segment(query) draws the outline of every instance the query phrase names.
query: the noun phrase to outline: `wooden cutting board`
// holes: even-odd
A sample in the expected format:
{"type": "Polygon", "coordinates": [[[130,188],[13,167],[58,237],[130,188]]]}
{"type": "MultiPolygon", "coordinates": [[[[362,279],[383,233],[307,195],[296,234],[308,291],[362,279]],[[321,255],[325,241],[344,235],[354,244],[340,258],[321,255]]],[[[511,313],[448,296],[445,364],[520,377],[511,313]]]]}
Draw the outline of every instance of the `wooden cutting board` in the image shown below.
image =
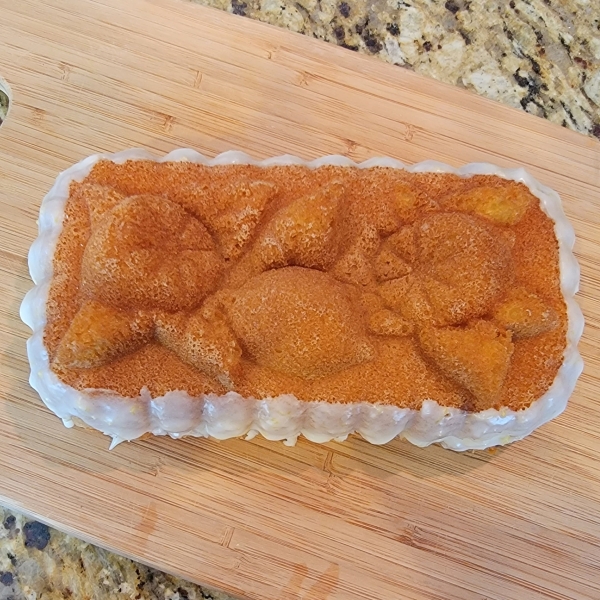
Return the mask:
{"type": "Polygon", "coordinates": [[[0,134],[0,502],[76,535],[159,568],[243,597],[264,600],[404,599],[427,600],[599,599],[600,587],[600,143],[537,118],[357,54],[275,28],[176,0],[0,0],[0,73],[12,86],[12,107],[0,134]],[[19,302],[30,286],[25,255],[35,235],[39,204],[58,172],[89,154],[141,146],[161,154],[187,145],[209,155],[240,148],[259,158],[290,152],[308,158],[337,152],[358,160],[386,154],[410,163],[430,158],[456,164],[484,160],[503,166],[524,165],[536,178],[558,190],[578,234],[577,253],[584,274],[580,299],[588,323],[581,347],[587,366],[566,413],[523,442],[493,453],[456,454],[436,447],[418,449],[401,440],[376,448],[356,438],[344,444],[315,445],[302,440],[293,448],[259,439],[226,441],[154,439],[121,445],[109,453],[108,439],[93,431],[65,429],[29,388],[25,344],[29,331],[18,319],[19,302]]]}

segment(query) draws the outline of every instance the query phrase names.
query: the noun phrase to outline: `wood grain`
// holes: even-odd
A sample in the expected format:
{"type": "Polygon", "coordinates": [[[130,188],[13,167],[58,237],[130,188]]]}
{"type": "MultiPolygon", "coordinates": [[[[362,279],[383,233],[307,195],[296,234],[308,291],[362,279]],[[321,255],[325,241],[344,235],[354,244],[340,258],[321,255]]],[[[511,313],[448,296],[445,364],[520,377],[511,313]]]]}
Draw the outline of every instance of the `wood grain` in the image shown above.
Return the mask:
{"type": "Polygon", "coordinates": [[[93,542],[179,575],[248,598],[264,600],[324,600],[365,598],[431,600],[600,599],[600,378],[600,143],[525,114],[385,64],[281,30],[175,0],[18,0],[0,0],[0,74],[12,87],[13,103],[0,138],[0,501],[93,542]],[[35,236],[38,205],[58,172],[91,153],[141,146],[161,154],[186,145],[209,155],[240,148],[259,158],[290,152],[308,158],[337,152],[358,160],[386,154],[410,162],[431,158],[455,164],[484,160],[503,166],[524,165],[536,178],[558,190],[578,234],[577,254],[584,272],[580,300],[588,322],[581,347],[587,367],[565,414],[523,442],[494,453],[456,454],[437,448],[417,449],[400,440],[378,448],[359,440],[321,446],[302,441],[294,448],[267,442],[150,439],[107,450],[107,439],[92,430],[68,430],[43,407],[29,385],[25,346],[28,331],[18,318],[19,303],[30,285],[25,254],[35,236]]]}

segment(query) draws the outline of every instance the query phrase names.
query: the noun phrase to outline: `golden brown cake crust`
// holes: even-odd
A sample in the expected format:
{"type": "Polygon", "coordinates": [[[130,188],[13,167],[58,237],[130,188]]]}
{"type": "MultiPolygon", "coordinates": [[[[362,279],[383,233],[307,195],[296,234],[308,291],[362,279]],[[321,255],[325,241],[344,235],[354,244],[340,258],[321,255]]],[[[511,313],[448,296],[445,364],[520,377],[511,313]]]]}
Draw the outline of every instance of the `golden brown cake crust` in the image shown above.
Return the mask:
{"type": "Polygon", "coordinates": [[[388,168],[206,166],[182,162],[131,161],[120,165],[101,160],[82,183],[72,183],[61,235],[55,253],[44,340],[54,372],[66,383],[78,389],[99,388],[136,398],[144,386],[155,396],[182,389],[193,395],[233,391],[254,398],[291,394],[302,400],[383,403],[418,409],[425,399],[475,412],[489,408],[525,409],[549,388],[561,364],[566,343],[566,307],[560,291],[558,249],[552,223],[525,185],[492,176],[461,178],[452,174],[412,173],[388,168]]]}

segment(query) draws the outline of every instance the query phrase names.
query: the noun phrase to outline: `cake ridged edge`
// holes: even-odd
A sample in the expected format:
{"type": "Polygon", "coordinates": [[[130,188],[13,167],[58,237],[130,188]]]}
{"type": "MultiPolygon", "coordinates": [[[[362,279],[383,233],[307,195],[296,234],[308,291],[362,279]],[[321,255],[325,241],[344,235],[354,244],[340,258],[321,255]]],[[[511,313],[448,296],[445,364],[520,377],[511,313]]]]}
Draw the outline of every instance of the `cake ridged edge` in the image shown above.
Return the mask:
{"type": "Polygon", "coordinates": [[[460,451],[504,445],[523,438],[545,423],[562,413],[583,369],[583,362],[577,348],[584,326],[583,314],[574,298],[579,289],[580,269],[573,252],[574,230],[565,216],[558,193],[540,183],[522,168],[506,169],[487,163],[471,163],[456,169],[444,163],[427,161],[409,166],[391,158],[373,158],[358,164],[343,156],[327,156],[308,162],[289,154],[257,162],[243,152],[228,151],[210,160],[192,149],[178,149],[158,159],[144,149],[131,149],[114,154],[99,154],[88,157],[60,174],[40,206],[38,237],[30,248],[28,260],[31,277],[35,285],[26,295],[21,306],[21,319],[34,331],[27,343],[27,352],[31,367],[30,382],[48,408],[63,420],[66,427],[73,427],[75,419],[111,437],[111,448],[123,441],[135,439],[147,433],[178,438],[188,435],[224,439],[246,435],[248,440],[259,433],[266,438],[293,444],[301,434],[313,442],[344,441],[351,433],[357,433],[372,444],[385,444],[399,435],[419,447],[437,443],[448,449],[460,451]],[[192,398],[184,391],[174,391],[154,399],[145,388],[137,398],[126,398],[106,390],[93,389],[79,391],[61,382],[50,368],[48,354],[42,341],[46,321],[46,304],[52,276],[54,251],[60,234],[71,181],[83,181],[97,162],[104,159],[119,163],[129,160],[150,160],[158,162],[185,161],[208,165],[250,164],[259,166],[300,165],[312,168],[327,165],[362,168],[389,167],[414,172],[452,173],[460,176],[493,175],[524,183],[539,200],[542,210],[552,219],[559,246],[560,280],[568,317],[567,342],[562,366],[548,391],[525,410],[490,409],[476,413],[441,406],[433,400],[425,400],[419,410],[367,403],[330,403],[322,401],[303,402],[291,395],[260,399],[244,398],[233,391],[221,396],[212,394],[192,398]]]}

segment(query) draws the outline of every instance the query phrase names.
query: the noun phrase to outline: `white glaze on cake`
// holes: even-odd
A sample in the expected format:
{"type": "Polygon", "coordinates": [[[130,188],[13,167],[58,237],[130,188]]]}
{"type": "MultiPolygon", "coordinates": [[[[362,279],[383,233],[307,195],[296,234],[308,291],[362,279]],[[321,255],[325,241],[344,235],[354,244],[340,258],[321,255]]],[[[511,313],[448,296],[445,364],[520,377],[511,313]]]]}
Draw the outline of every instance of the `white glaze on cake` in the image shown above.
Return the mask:
{"type": "Polygon", "coordinates": [[[345,440],[351,433],[358,433],[370,443],[383,445],[398,435],[421,447],[437,442],[447,448],[460,451],[503,445],[522,438],[563,411],[583,368],[583,362],[577,349],[584,325],[583,314],[574,299],[579,287],[580,269],[572,251],[575,238],[573,229],[564,214],[559,196],[552,190],[540,184],[523,169],[503,169],[486,163],[472,163],[456,169],[442,163],[427,161],[409,166],[390,158],[374,158],[358,165],[343,156],[327,156],[308,163],[294,156],[275,157],[258,163],[242,152],[226,152],[211,160],[190,149],[175,150],[157,161],[187,161],[209,165],[246,164],[265,166],[298,164],[313,168],[324,165],[366,168],[379,166],[404,169],[410,172],[444,172],[466,177],[478,174],[493,175],[524,183],[539,200],[543,210],[552,219],[559,246],[561,289],[567,304],[568,328],[564,361],[550,389],[527,409],[519,411],[490,409],[477,413],[467,413],[459,409],[443,407],[433,400],[425,400],[419,411],[387,405],[364,403],[339,404],[300,401],[291,395],[260,399],[244,398],[232,391],[221,397],[212,394],[193,398],[183,391],[174,391],[155,399],[143,388],[138,398],[125,398],[105,390],[77,390],[61,382],[50,368],[48,354],[42,341],[46,321],[46,304],[53,268],[53,255],[60,233],[71,181],[83,181],[98,160],[107,159],[119,163],[129,160],[158,160],[145,150],[133,149],[111,155],[93,155],[61,173],[40,207],[39,235],[29,251],[29,268],[35,287],[26,294],[21,307],[21,319],[34,331],[26,346],[31,366],[30,382],[49,409],[59,416],[67,427],[73,427],[75,418],[113,438],[112,447],[122,441],[135,439],[148,432],[177,438],[189,435],[224,439],[246,435],[250,439],[259,433],[269,440],[281,440],[293,445],[300,434],[317,443],[345,440]]]}

